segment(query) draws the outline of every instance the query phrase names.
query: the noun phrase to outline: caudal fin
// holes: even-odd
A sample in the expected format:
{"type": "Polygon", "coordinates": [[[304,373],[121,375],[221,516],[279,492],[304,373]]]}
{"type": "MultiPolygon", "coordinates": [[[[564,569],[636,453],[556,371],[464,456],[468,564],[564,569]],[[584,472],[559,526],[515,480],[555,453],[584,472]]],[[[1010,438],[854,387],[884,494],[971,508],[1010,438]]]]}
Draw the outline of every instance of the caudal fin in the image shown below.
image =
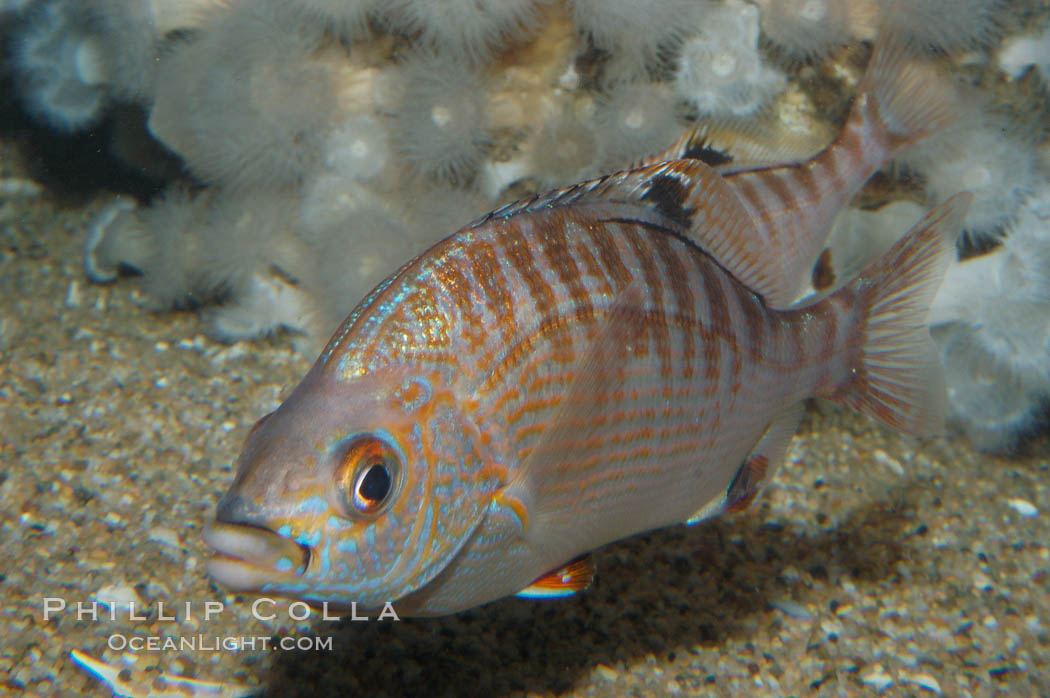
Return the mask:
{"type": "MultiPolygon", "coordinates": [[[[865,75],[860,86],[860,93],[867,96],[868,104],[856,103],[852,118],[862,118],[871,128],[876,139],[883,142],[885,160],[893,158],[912,145],[952,124],[963,109],[957,92],[950,78],[942,74],[932,61],[918,59],[916,50],[889,28],[884,27],[877,40],[865,75]]],[[[887,11],[892,15],[897,3],[887,11]]]]}
{"type": "Polygon", "coordinates": [[[953,241],[973,197],[967,192],[955,196],[933,209],[881,258],[853,282],[836,293],[853,295],[863,315],[860,353],[852,375],[831,398],[871,415],[892,427],[921,436],[933,435],[943,430],[946,407],[945,385],[939,356],[929,334],[926,319],[932,302],[954,250],[953,241]]]}

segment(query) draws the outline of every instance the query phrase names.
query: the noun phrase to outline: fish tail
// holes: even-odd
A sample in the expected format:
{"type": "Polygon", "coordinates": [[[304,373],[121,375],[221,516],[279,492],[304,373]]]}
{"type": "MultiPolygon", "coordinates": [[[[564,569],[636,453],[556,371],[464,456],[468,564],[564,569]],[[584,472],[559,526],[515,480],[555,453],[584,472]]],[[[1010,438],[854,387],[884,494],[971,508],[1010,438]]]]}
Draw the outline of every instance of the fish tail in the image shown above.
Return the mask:
{"type": "Polygon", "coordinates": [[[883,28],[878,37],[864,77],[859,87],[859,96],[855,101],[840,139],[846,139],[846,148],[837,149],[839,155],[863,155],[865,179],[886,161],[895,157],[918,142],[944,129],[954,123],[962,109],[959,96],[951,79],[940,72],[932,61],[917,58],[919,53],[910,43],[888,28],[883,28]]]}
{"type": "Polygon", "coordinates": [[[818,170],[835,175],[830,181],[837,182],[833,195],[821,198],[828,227],[841,206],[848,202],[871,176],[888,161],[922,140],[942,130],[954,122],[962,108],[952,80],[941,75],[932,62],[918,59],[912,46],[885,28],[879,36],[844,128],[832,144],[814,158],[818,170]]]}
{"type": "Polygon", "coordinates": [[[930,306],[954,250],[952,243],[973,197],[967,192],[955,196],[933,209],[881,258],[853,282],[834,294],[840,302],[853,304],[862,324],[854,356],[848,362],[849,374],[830,397],[896,428],[922,437],[942,432],[946,409],[945,385],[939,355],[929,334],[926,320],[930,306]]]}
{"type": "Polygon", "coordinates": [[[939,72],[931,61],[918,59],[915,48],[889,29],[883,29],[878,38],[860,89],[866,99],[858,100],[851,118],[861,119],[872,131],[876,140],[882,143],[882,160],[893,158],[919,141],[942,130],[955,122],[962,109],[959,97],[951,80],[939,72]]]}

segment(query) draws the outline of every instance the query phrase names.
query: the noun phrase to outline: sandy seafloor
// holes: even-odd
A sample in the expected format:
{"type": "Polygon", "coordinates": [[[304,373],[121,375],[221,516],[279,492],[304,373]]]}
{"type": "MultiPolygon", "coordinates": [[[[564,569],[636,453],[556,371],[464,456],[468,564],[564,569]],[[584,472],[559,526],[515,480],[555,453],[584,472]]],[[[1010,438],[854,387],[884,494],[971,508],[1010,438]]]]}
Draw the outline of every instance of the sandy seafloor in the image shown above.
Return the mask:
{"type": "MultiPolygon", "coordinates": [[[[1044,446],[1025,458],[1005,459],[976,453],[959,437],[919,442],[879,427],[867,418],[828,406],[812,407],[774,483],[749,511],[690,528],[680,527],[637,537],[598,551],[596,585],[575,599],[545,602],[508,599],[451,618],[376,622],[264,622],[251,618],[251,598],[227,594],[205,579],[201,529],[231,478],[239,447],[253,421],[276,406],[309,367],[284,338],[225,347],[206,338],[195,313],[154,312],[131,280],[103,287],[87,282],[80,264],[85,225],[109,196],[78,209],[58,205],[46,195],[0,200],[0,476],[0,689],[30,695],[109,695],[110,689],[69,660],[73,649],[115,665],[141,696],[162,672],[252,687],[273,696],[528,695],[899,696],[1050,696],[1050,461],[1044,446]],[[112,636],[199,638],[273,636],[332,638],[328,651],[157,651],[135,654],[108,649],[112,636]],[[72,610],[43,621],[44,597],[86,602],[106,587],[136,594],[146,606],[146,620],[78,620],[72,610]],[[218,618],[201,619],[208,600],[225,604],[218,618]],[[159,620],[158,603],[179,608],[177,620],[159,620]]],[[[4,176],[16,176],[11,150],[3,151],[4,176]]]]}

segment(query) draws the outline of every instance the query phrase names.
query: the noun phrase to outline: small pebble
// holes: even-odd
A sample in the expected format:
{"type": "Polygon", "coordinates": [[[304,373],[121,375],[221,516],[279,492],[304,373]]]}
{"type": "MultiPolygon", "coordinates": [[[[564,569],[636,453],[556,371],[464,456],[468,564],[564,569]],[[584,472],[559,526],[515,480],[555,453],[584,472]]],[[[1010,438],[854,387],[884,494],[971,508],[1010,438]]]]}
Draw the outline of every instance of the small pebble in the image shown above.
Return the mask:
{"type": "Polygon", "coordinates": [[[776,600],[770,601],[770,605],[774,608],[781,611],[792,618],[809,621],[813,619],[812,614],[802,605],[790,600],[776,600]]]}
{"type": "Polygon", "coordinates": [[[876,691],[881,692],[893,684],[893,678],[887,674],[881,664],[877,664],[872,667],[870,671],[861,676],[861,681],[866,685],[873,687],[876,691]]]}
{"type": "Polygon", "coordinates": [[[987,575],[980,571],[976,571],[973,576],[973,587],[982,591],[990,591],[993,587],[993,582],[987,575]]]}
{"type": "Polygon", "coordinates": [[[177,534],[174,530],[164,527],[152,527],[148,533],[148,540],[158,542],[172,547],[181,548],[181,544],[177,534]]]}
{"type": "Polygon", "coordinates": [[[82,298],[79,283],[77,280],[73,280],[69,284],[65,299],[65,306],[69,308],[75,308],[80,306],[82,298]]]}
{"type": "Polygon", "coordinates": [[[901,672],[899,677],[902,683],[906,683],[918,686],[938,695],[942,695],[942,690],[938,681],[933,676],[924,673],[920,674],[910,674],[901,672]]]}
{"type": "Polygon", "coordinates": [[[898,476],[904,476],[905,472],[900,462],[896,459],[892,457],[885,451],[881,449],[875,449],[873,452],[873,456],[876,461],[890,470],[898,476]]]}
{"type": "Polygon", "coordinates": [[[133,603],[137,613],[144,607],[144,603],[134,588],[122,580],[120,583],[101,587],[94,595],[95,600],[108,608],[113,608],[118,614],[125,615],[129,614],[133,603]]]}
{"type": "Polygon", "coordinates": [[[1029,518],[1038,516],[1039,510],[1029,501],[1019,498],[1009,498],[1007,501],[1008,505],[1024,517],[1029,518]]]}
{"type": "Polygon", "coordinates": [[[599,663],[595,668],[595,672],[601,679],[612,682],[616,681],[618,677],[617,672],[609,666],[599,663]]]}

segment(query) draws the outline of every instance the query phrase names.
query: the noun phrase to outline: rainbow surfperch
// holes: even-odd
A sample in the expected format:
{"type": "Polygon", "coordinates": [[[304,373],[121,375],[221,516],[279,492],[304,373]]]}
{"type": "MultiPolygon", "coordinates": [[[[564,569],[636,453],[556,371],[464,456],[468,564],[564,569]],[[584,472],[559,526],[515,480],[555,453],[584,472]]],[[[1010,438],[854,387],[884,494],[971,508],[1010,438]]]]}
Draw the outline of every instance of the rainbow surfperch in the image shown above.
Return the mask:
{"type": "Polygon", "coordinates": [[[891,426],[921,435],[935,434],[943,424],[945,391],[924,320],[969,197],[961,194],[935,209],[859,277],[816,303],[796,305],[837,214],[884,161],[949,122],[955,109],[951,92],[900,46],[879,45],[840,137],[809,161],[779,166],[706,165],[692,138],[637,168],[501,208],[447,238],[391,275],[352,312],[288,400],[256,425],[247,438],[237,477],[204,535],[215,551],[208,573],[228,588],[374,608],[393,600],[400,615],[445,615],[508,595],[557,596],[581,590],[591,579],[588,551],[641,531],[699,519],[746,506],[782,459],[808,396],[828,397],[872,415],[891,426]]]}

